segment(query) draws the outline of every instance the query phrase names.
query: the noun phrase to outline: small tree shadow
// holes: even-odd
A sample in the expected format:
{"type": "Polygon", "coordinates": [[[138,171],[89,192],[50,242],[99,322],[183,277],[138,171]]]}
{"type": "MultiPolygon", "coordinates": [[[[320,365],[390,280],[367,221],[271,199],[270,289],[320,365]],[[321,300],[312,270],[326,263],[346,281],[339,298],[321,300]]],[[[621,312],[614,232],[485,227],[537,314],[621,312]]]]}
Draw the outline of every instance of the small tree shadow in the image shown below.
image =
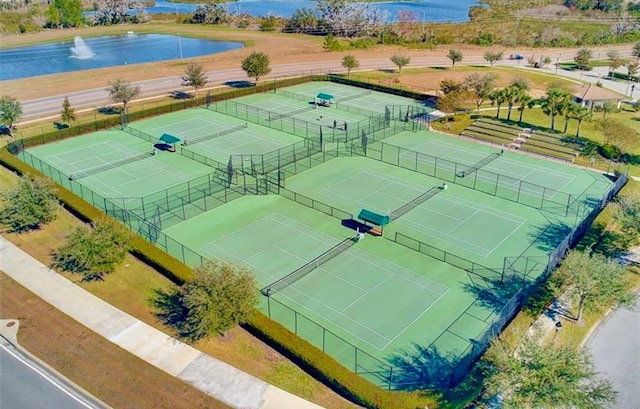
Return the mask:
{"type": "Polygon", "coordinates": [[[187,317],[188,311],[183,302],[182,293],[178,288],[165,291],[156,289],[150,301],[151,306],[157,310],[155,316],[165,325],[173,329],[180,337],[186,337],[182,329],[187,317]]]}
{"type": "Polygon", "coordinates": [[[393,389],[404,390],[437,389],[448,389],[451,385],[451,381],[452,375],[457,366],[459,359],[456,354],[443,354],[433,345],[426,347],[412,342],[412,349],[405,349],[400,351],[389,359],[389,363],[394,366],[394,374],[392,382],[393,389]]]}
{"type": "Polygon", "coordinates": [[[523,277],[512,275],[501,277],[494,277],[490,278],[477,276],[471,273],[468,274],[471,279],[471,283],[463,283],[463,289],[474,296],[478,305],[496,312],[500,311],[504,307],[508,300],[512,298],[516,293],[526,285],[526,281],[523,277]]]}
{"type": "Polygon", "coordinates": [[[233,88],[248,88],[254,86],[254,84],[253,83],[246,80],[243,80],[239,81],[226,81],[225,84],[226,85],[233,88]]]}
{"type": "Polygon", "coordinates": [[[174,99],[181,100],[190,99],[194,97],[190,94],[182,91],[174,91],[170,93],[170,97],[174,99]]]}
{"type": "Polygon", "coordinates": [[[564,223],[552,223],[544,226],[537,226],[534,231],[530,233],[530,237],[532,245],[541,250],[548,252],[553,251],[558,246],[571,230],[571,227],[564,223]]]}
{"type": "Polygon", "coordinates": [[[97,112],[104,115],[118,115],[122,112],[121,108],[106,106],[102,107],[100,107],[96,109],[97,112]]]}
{"type": "Polygon", "coordinates": [[[62,122],[55,121],[54,123],[54,127],[58,130],[66,129],[70,127],[70,125],[65,123],[60,123],[62,122]]]}

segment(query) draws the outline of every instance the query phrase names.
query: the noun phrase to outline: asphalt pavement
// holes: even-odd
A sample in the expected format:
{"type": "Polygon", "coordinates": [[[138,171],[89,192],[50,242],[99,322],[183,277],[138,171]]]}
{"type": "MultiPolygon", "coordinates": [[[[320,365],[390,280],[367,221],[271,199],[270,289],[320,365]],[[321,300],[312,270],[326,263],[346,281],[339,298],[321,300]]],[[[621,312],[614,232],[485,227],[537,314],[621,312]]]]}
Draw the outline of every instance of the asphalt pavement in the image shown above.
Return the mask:
{"type": "MultiPolygon", "coordinates": [[[[61,104],[64,98],[68,97],[72,105],[77,111],[90,110],[110,104],[107,92],[103,87],[83,91],[25,101],[22,101],[23,114],[22,123],[49,118],[58,118],[61,104]]],[[[267,81],[288,76],[292,76],[336,72],[344,72],[340,57],[333,60],[303,62],[283,64],[275,64],[271,66],[272,70],[270,74],[263,77],[262,81],[267,81]]],[[[141,87],[141,94],[138,100],[142,100],[169,94],[178,91],[190,91],[190,89],[181,85],[181,76],[174,76],[147,80],[133,83],[141,87]]],[[[206,72],[211,87],[221,86],[228,82],[248,79],[245,72],[241,68],[206,72]]],[[[411,62],[406,68],[442,66],[449,66],[452,62],[446,57],[427,56],[423,57],[412,57],[411,62]]],[[[535,69],[554,75],[560,75],[594,83],[601,79],[600,70],[608,68],[603,67],[595,71],[597,77],[591,77],[589,73],[574,72],[561,70],[557,73],[555,68],[535,69]]],[[[359,58],[360,70],[385,69],[394,69],[395,67],[389,58],[359,58]]],[[[488,65],[482,54],[464,56],[466,58],[459,65],[488,65]]],[[[575,54],[564,51],[547,55],[554,61],[571,61],[575,54]]],[[[603,80],[604,86],[623,94],[626,83],[603,80]]],[[[505,59],[495,64],[502,66],[525,67],[527,61],[505,59]]],[[[629,57],[632,49],[619,49],[621,57],[629,57]]],[[[504,50],[505,57],[518,51],[516,50],[504,50]]]]}
{"type": "Polygon", "coordinates": [[[610,380],[614,388],[618,393],[617,404],[610,409],[640,409],[640,327],[640,300],[632,309],[617,308],[594,330],[585,346],[591,353],[597,371],[604,377],[610,380]]]}
{"type": "Polygon", "coordinates": [[[75,386],[51,371],[0,337],[0,409],[49,409],[53,408],[66,409],[103,409],[107,407],[87,396],[81,391],[76,390],[75,386]]]}

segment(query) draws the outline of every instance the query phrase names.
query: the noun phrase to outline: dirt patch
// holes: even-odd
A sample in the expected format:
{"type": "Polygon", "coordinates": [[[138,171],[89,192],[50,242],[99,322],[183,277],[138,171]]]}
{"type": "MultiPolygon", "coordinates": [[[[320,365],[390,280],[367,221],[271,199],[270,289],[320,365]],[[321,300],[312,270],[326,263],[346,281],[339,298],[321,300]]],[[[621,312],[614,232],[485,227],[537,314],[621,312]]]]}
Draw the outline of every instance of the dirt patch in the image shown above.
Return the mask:
{"type": "Polygon", "coordinates": [[[0,317],[20,319],[19,343],[28,350],[88,391],[114,408],[165,408],[169,409],[212,408],[230,408],[224,404],[150,365],[106,340],[52,307],[4,274],[0,272],[0,317]]]}

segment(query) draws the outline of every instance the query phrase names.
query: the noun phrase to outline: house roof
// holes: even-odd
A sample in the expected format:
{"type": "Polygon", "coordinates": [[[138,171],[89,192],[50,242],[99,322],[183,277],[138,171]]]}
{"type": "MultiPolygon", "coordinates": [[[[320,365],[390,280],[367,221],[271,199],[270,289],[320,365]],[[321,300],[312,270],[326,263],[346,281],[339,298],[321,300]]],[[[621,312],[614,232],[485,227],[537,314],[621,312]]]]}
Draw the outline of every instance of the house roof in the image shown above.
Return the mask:
{"type": "Polygon", "coordinates": [[[575,87],[574,89],[573,96],[586,101],[618,100],[622,99],[623,97],[615,92],[609,90],[592,84],[583,84],[575,87]]]}

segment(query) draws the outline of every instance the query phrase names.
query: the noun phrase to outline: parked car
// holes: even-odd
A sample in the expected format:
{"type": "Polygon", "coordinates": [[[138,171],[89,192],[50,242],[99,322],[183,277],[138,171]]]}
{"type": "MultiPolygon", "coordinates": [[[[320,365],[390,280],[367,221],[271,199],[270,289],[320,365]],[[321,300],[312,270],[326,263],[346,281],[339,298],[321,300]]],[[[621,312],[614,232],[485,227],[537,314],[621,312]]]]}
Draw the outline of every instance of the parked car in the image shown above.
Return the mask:
{"type": "Polygon", "coordinates": [[[524,58],[524,56],[520,54],[511,54],[509,57],[510,60],[523,60],[524,58]]]}

